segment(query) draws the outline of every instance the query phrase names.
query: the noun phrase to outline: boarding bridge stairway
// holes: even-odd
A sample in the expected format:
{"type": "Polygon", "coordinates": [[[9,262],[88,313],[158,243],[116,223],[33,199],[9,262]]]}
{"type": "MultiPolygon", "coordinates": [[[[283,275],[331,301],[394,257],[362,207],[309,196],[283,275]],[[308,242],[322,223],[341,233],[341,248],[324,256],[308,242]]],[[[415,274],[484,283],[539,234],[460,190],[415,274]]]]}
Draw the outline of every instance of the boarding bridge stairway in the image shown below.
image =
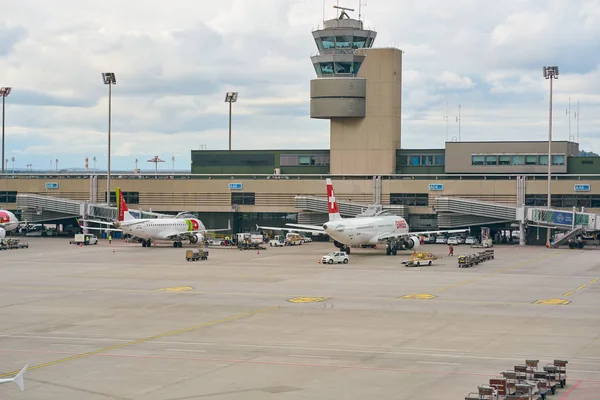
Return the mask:
{"type": "MultiPolygon", "coordinates": [[[[319,213],[328,214],[328,199],[325,197],[309,196],[301,195],[295,197],[295,203],[296,209],[304,211],[319,213]]],[[[360,203],[341,200],[337,200],[340,214],[344,217],[355,217],[365,212],[372,206],[367,204],[360,203]]],[[[408,207],[401,205],[382,205],[382,211],[389,211],[397,216],[408,217],[408,207]]]]}
{"type": "Polygon", "coordinates": [[[557,239],[552,242],[551,245],[552,248],[557,248],[562,245],[567,243],[570,239],[574,238],[579,235],[585,232],[585,228],[581,226],[579,226],[572,229],[561,236],[557,239]]]}

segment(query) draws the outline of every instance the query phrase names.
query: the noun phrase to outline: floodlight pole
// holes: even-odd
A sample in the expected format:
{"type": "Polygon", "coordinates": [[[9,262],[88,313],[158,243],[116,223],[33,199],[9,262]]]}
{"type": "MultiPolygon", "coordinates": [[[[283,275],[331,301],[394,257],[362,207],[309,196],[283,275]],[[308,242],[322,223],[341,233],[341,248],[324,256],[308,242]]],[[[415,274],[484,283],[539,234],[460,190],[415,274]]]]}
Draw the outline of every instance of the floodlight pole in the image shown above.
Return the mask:
{"type": "MultiPolygon", "coordinates": [[[[559,72],[557,66],[552,66],[548,67],[544,67],[544,78],[550,80],[549,105],[549,125],[548,148],[548,159],[547,164],[548,168],[547,195],[547,207],[550,211],[551,207],[551,182],[552,152],[552,135],[553,95],[553,80],[558,78],[559,72]]],[[[551,228],[549,226],[547,229],[547,237],[546,246],[550,247],[551,232],[551,228]]]]}
{"type": "Polygon", "coordinates": [[[232,102],[230,99],[229,104],[229,151],[231,151],[232,147],[232,102]]]}
{"type": "Polygon", "coordinates": [[[107,181],[107,205],[110,206],[110,200],[111,188],[110,184],[111,164],[111,113],[112,103],[111,105],[112,99],[112,82],[109,82],[108,86],[109,86],[108,110],[108,158],[107,181]]]}
{"type": "MultiPolygon", "coordinates": [[[[5,99],[6,97],[4,93],[2,93],[2,160],[4,160],[5,152],[5,99]]],[[[3,173],[4,175],[5,171],[4,163],[2,163],[2,175],[3,173]]]]}

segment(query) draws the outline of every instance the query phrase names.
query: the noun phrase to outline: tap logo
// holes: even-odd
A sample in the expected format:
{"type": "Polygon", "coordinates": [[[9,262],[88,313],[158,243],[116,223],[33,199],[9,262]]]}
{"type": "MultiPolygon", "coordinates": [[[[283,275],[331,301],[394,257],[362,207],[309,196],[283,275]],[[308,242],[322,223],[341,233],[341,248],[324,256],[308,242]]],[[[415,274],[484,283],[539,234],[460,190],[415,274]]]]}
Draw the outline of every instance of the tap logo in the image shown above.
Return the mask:
{"type": "Polygon", "coordinates": [[[10,217],[8,213],[3,211],[0,211],[0,223],[6,223],[10,222],[10,217]]]}
{"type": "Polygon", "coordinates": [[[191,220],[185,220],[185,221],[187,225],[188,231],[190,231],[190,232],[199,230],[199,225],[198,221],[194,219],[189,219],[191,220]]]}
{"type": "Polygon", "coordinates": [[[396,228],[398,229],[407,228],[407,225],[405,221],[403,220],[397,220],[396,223],[396,228]]]}

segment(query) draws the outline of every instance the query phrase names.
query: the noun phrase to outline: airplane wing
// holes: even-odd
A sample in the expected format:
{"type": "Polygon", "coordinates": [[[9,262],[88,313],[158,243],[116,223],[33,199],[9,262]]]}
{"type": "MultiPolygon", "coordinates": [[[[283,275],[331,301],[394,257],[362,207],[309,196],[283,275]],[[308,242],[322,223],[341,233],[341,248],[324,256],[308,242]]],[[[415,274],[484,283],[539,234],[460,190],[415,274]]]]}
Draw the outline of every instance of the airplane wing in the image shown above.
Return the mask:
{"type": "Polygon", "coordinates": [[[262,229],[278,231],[292,231],[299,232],[314,233],[318,233],[320,234],[324,232],[321,228],[321,230],[314,230],[289,227],[291,228],[282,227],[278,227],[260,226],[256,225],[257,229],[262,229]]]}
{"type": "Polygon", "coordinates": [[[113,225],[113,222],[102,221],[96,220],[78,219],[78,221],[83,222],[89,222],[93,223],[109,225],[113,225]]]}
{"type": "Polygon", "coordinates": [[[323,226],[315,225],[300,224],[286,223],[287,226],[299,227],[300,228],[309,229],[322,232],[324,231],[322,227],[323,226]]]}
{"type": "Polygon", "coordinates": [[[93,230],[107,231],[124,232],[120,229],[109,228],[93,227],[81,227],[82,229],[93,230]]]}
{"type": "Polygon", "coordinates": [[[427,231],[413,232],[403,233],[391,232],[382,234],[377,237],[378,240],[382,240],[396,238],[414,236],[419,236],[435,234],[437,235],[445,233],[457,233],[470,232],[470,228],[468,229],[449,230],[427,231]]]}

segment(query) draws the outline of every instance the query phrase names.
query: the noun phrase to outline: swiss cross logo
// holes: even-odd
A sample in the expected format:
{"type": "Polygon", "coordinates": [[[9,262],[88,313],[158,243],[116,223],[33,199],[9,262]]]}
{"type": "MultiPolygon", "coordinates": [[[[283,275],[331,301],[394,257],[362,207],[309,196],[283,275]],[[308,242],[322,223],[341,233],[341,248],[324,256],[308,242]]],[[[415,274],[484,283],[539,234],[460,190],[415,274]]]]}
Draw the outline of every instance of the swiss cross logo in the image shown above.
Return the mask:
{"type": "Polygon", "coordinates": [[[396,228],[399,229],[403,228],[407,228],[407,225],[405,221],[403,220],[398,220],[394,223],[396,223],[396,228]]]}
{"type": "Polygon", "coordinates": [[[335,194],[333,188],[332,184],[328,184],[327,187],[328,207],[328,212],[331,213],[337,213],[339,212],[337,203],[336,202],[335,194]]]}

